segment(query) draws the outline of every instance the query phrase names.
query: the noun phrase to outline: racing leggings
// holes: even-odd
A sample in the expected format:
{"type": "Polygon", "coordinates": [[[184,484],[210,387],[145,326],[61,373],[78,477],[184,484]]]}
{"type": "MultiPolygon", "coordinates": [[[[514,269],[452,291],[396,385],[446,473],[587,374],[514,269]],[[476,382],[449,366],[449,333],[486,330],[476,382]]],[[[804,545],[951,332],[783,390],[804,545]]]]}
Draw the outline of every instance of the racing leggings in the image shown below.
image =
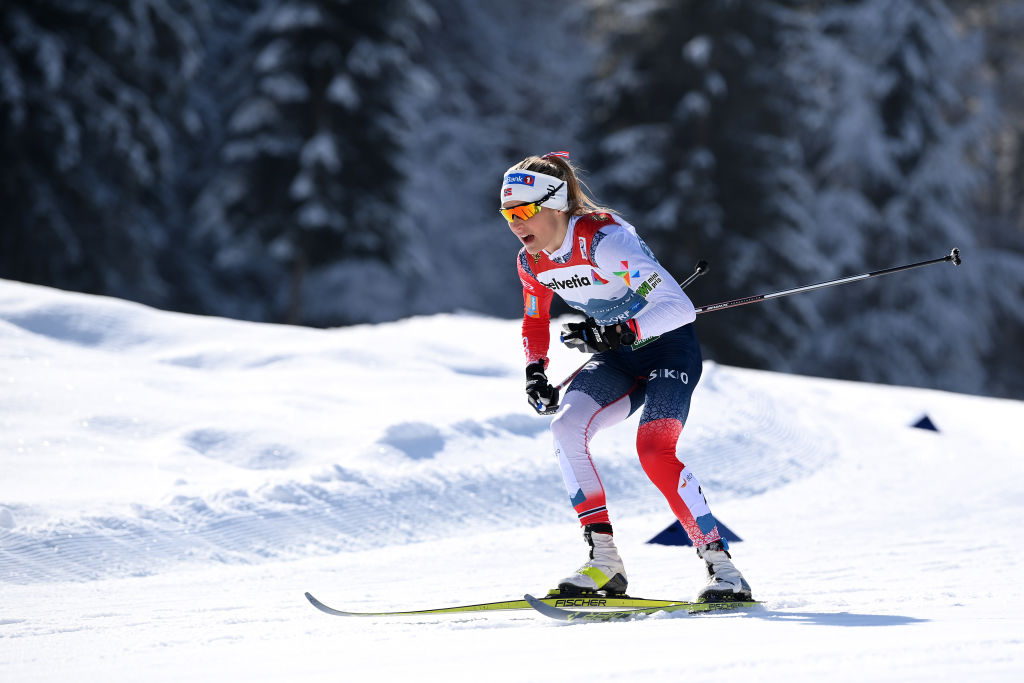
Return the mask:
{"type": "Polygon", "coordinates": [[[582,525],[610,522],[604,489],[589,449],[590,438],[600,430],[621,422],[643,405],[636,443],[640,464],[649,478],[665,497],[695,546],[699,547],[721,539],[716,521],[707,504],[697,478],[676,456],[676,445],[689,411],[691,395],[701,375],[701,351],[692,323],[635,348],[626,348],[595,354],[569,386],[558,415],[551,424],[555,450],[570,499],[582,525]]]}

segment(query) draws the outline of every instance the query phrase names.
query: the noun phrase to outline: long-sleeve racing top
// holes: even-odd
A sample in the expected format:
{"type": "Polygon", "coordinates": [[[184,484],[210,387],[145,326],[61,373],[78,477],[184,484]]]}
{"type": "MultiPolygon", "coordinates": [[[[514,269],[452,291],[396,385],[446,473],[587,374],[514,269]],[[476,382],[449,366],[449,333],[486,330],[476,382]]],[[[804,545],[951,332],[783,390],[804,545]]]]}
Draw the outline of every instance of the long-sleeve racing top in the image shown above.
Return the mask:
{"type": "Polygon", "coordinates": [[[533,257],[523,247],[518,256],[518,268],[524,295],[523,341],[528,364],[540,360],[545,363],[550,341],[550,305],[555,292],[570,306],[603,325],[625,323],[633,330],[639,343],[695,321],[694,305],[669,273],[662,267],[631,224],[611,213],[596,212],[571,218],[565,238],[561,246],[554,252],[543,251],[533,257]]]}

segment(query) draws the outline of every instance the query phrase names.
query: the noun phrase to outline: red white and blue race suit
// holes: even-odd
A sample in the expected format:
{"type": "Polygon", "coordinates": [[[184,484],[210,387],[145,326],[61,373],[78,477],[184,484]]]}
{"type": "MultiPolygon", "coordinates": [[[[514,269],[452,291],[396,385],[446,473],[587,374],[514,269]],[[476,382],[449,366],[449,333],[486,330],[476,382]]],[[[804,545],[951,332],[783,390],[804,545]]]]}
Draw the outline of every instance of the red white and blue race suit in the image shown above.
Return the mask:
{"type": "Polygon", "coordinates": [[[638,337],[634,345],[595,354],[570,384],[551,426],[555,450],[569,496],[582,525],[610,522],[604,489],[589,450],[590,438],[601,429],[619,423],[643,405],[636,444],[640,462],[646,474],[664,496],[697,548],[721,539],[715,519],[707,505],[695,475],[676,457],[676,445],[688,413],[691,395],[702,373],[701,352],[693,327],[695,312],[690,300],[638,236],[634,227],[615,214],[597,212],[571,218],[565,238],[559,250],[531,255],[524,249],[519,252],[518,267],[523,287],[525,313],[522,327],[527,363],[546,360],[550,339],[550,303],[556,293],[567,303],[603,325],[627,324],[638,337]]]}

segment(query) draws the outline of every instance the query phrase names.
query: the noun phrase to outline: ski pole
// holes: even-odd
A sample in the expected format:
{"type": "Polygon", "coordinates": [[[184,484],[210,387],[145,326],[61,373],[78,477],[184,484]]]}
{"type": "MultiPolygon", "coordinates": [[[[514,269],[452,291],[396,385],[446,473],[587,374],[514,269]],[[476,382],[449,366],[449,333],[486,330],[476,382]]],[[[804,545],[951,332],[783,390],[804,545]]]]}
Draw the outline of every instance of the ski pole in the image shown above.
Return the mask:
{"type": "Polygon", "coordinates": [[[746,297],[699,307],[694,310],[698,314],[710,312],[776,298],[826,287],[850,283],[869,278],[893,273],[943,262],[950,261],[956,266],[961,265],[960,250],[954,247],[949,254],[943,257],[906,265],[898,266],[842,278],[767,294],[746,297]]]}
{"type": "Polygon", "coordinates": [[[700,260],[696,265],[693,273],[683,281],[679,283],[680,288],[684,289],[695,280],[706,273],[710,269],[706,260],[700,260]]]}
{"type": "MultiPolygon", "coordinates": [[[[956,266],[962,265],[959,248],[953,248],[949,254],[943,257],[920,262],[873,271],[861,274],[772,293],[741,298],[695,308],[697,314],[726,309],[826,287],[844,284],[888,274],[943,262],[950,261],[956,266]]],[[[697,270],[680,285],[684,287],[707,271],[707,264],[704,260],[697,264],[697,270]]],[[[574,372],[555,388],[560,391],[582,371],[586,363],[574,372]]]]}
{"type": "MultiPolygon", "coordinates": [[[[706,273],[709,269],[707,261],[701,259],[696,265],[693,273],[683,281],[678,284],[683,290],[698,278],[706,273]]],[[[554,388],[556,392],[560,391],[580,373],[587,364],[584,363],[554,388]]]]}

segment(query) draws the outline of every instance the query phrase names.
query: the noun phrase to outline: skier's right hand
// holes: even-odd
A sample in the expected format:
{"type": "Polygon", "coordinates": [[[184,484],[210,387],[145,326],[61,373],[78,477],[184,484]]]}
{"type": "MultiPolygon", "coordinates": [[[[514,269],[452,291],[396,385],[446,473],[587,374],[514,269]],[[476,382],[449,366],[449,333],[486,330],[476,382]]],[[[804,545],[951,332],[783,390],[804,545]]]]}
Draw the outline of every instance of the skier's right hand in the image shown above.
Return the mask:
{"type": "Polygon", "coordinates": [[[526,391],[530,405],[539,415],[553,415],[558,409],[558,390],[550,385],[544,369],[543,359],[529,364],[526,368],[526,391]]]}
{"type": "Polygon", "coordinates": [[[584,322],[566,323],[562,327],[561,342],[570,348],[575,348],[585,353],[596,353],[617,349],[623,346],[632,346],[637,340],[635,334],[627,324],[598,325],[593,317],[588,317],[584,322]]]}

